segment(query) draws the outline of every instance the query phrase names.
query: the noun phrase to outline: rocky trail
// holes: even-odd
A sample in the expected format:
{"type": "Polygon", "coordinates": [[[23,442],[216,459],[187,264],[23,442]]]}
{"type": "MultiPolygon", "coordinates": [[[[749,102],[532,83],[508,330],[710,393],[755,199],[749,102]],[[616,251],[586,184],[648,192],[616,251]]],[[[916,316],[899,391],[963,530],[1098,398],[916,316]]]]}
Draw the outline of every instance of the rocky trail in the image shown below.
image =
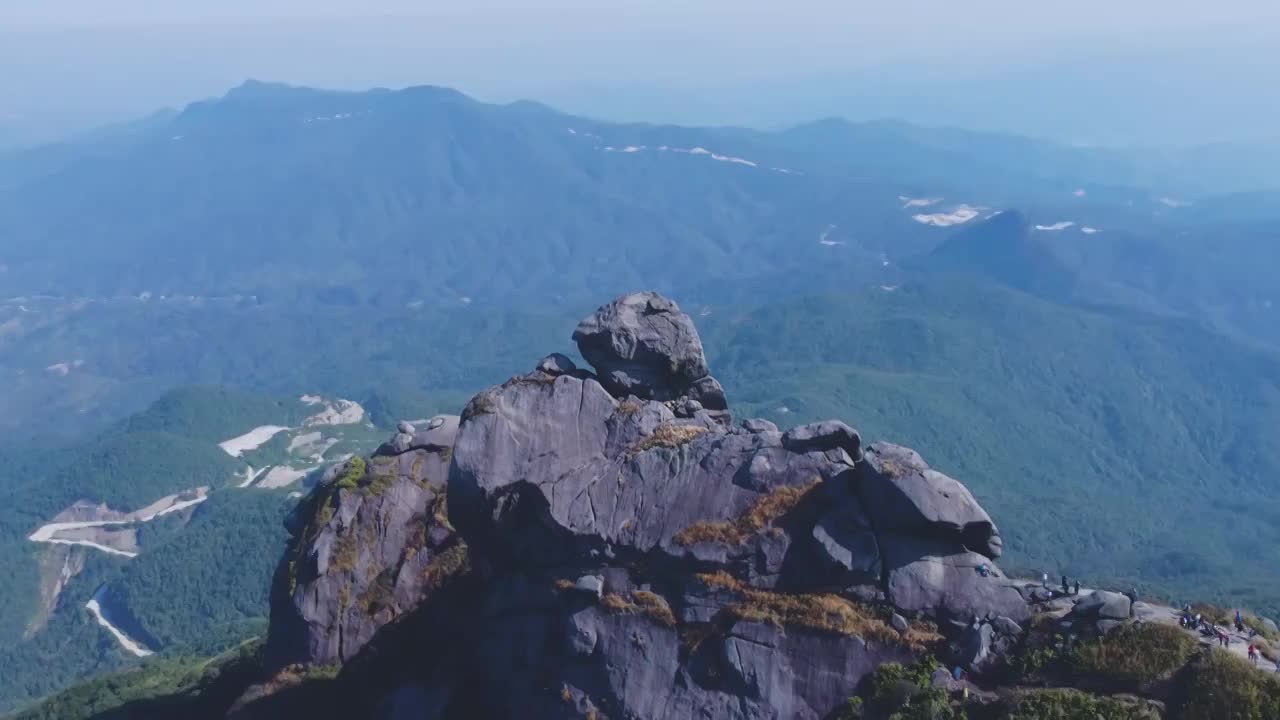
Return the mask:
{"type": "MultiPolygon", "coordinates": [[[[1158,623],[1177,627],[1205,647],[1222,647],[1214,637],[1202,635],[1200,631],[1184,628],[1180,624],[1182,610],[1169,606],[1139,600],[1132,605],[1132,616],[1136,621],[1158,623]]],[[[1095,598],[1104,595],[1112,598],[1118,594],[1108,591],[1082,587],[1079,595],[1067,595],[1058,590],[1051,590],[1054,598],[1043,604],[1053,617],[1066,618],[1077,605],[1088,603],[1095,598]]],[[[1247,626],[1245,632],[1239,632],[1230,624],[1217,626],[1231,639],[1226,649],[1242,659],[1248,659],[1248,647],[1257,641],[1250,637],[1247,626]]],[[[1258,669],[1268,672],[1277,672],[1277,663],[1260,655],[1257,664],[1258,669]]],[[[1044,590],[1038,581],[1027,580],[1018,583],[1027,588],[1044,590]]]]}

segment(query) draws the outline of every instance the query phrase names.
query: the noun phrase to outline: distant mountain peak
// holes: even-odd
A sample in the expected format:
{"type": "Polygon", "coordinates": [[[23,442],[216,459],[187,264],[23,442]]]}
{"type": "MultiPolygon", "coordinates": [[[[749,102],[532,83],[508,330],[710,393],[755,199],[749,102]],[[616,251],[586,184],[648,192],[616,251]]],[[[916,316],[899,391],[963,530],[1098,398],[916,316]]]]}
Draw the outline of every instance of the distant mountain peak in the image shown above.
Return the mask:
{"type": "Polygon", "coordinates": [[[1012,209],[995,213],[982,221],[951,236],[933,251],[926,262],[931,269],[963,272],[992,279],[1008,286],[1050,299],[1063,300],[1071,296],[1077,282],[1076,274],[1059,258],[1047,244],[1033,233],[1031,221],[1020,210],[1012,209]]]}
{"type": "Polygon", "coordinates": [[[239,85],[227,91],[223,97],[224,100],[265,98],[283,96],[281,95],[320,92],[315,89],[278,82],[263,81],[251,78],[246,80],[239,85]]]}

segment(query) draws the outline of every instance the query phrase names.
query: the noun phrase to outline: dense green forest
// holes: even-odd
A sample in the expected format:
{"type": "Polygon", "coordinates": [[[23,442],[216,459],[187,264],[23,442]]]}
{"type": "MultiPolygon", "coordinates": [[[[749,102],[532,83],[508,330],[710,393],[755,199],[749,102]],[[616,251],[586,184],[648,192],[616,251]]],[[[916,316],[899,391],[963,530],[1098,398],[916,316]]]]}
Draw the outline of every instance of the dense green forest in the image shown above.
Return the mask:
{"type": "Polygon", "coordinates": [[[185,529],[160,544],[147,547],[147,552],[125,566],[120,575],[109,584],[106,595],[113,607],[128,608],[142,633],[154,647],[177,648],[195,655],[211,655],[243,639],[246,627],[264,626],[271,577],[287,539],[282,520],[295,501],[288,499],[284,491],[251,490],[216,493],[200,506],[185,529]]]}
{"type": "Polygon", "coordinates": [[[919,449],[934,466],[959,478],[975,491],[1005,532],[1008,564],[1029,571],[1063,573],[1118,587],[1135,585],[1165,597],[1213,599],[1280,612],[1280,581],[1270,570],[1280,559],[1280,531],[1270,519],[1280,512],[1280,449],[1268,440],[1280,422],[1280,355],[1236,343],[1193,322],[1058,305],[993,285],[936,278],[931,283],[908,284],[892,292],[872,290],[761,308],[734,322],[703,322],[712,369],[721,378],[739,415],[759,414],[785,424],[829,417],[844,417],[870,440],[890,440],[919,449]]]}
{"type": "Polygon", "coordinates": [[[243,433],[248,429],[265,425],[294,425],[311,413],[306,405],[294,399],[286,401],[222,387],[180,387],[166,393],[149,406],[144,412],[128,417],[117,426],[116,431],[122,434],[146,432],[163,432],[193,440],[217,443],[243,433]]]}
{"type": "MultiPolygon", "coordinates": [[[[147,647],[159,650],[165,656],[215,654],[265,630],[270,579],[286,539],[283,519],[296,501],[289,496],[295,489],[237,488],[246,460],[262,470],[274,463],[316,464],[287,451],[289,441],[303,429],[283,433],[241,458],[232,458],[216,444],[264,424],[298,426],[318,408],[300,402],[216,387],[192,387],[173,390],[143,411],[112,424],[96,437],[52,452],[40,448],[8,451],[0,468],[0,570],[9,581],[0,586],[0,659],[7,667],[0,675],[0,710],[60,688],[85,675],[137,663],[112,636],[95,623],[84,606],[100,587],[114,624],[147,647]],[[72,548],[66,558],[84,558],[85,568],[72,578],[38,632],[28,632],[40,617],[40,590],[61,568],[64,548],[28,542],[27,535],[76,500],[86,499],[128,512],[164,496],[204,484],[213,489],[207,500],[187,511],[167,514],[136,526],[139,556],[129,559],[84,547],[72,548]]],[[[360,424],[311,428],[333,443],[327,454],[367,453],[387,437],[388,430],[360,424]]],[[[380,414],[392,427],[398,418],[387,408],[428,416],[445,409],[429,399],[409,397],[403,400],[377,400],[380,414]]]]}
{"type": "Polygon", "coordinates": [[[919,210],[1022,208],[1035,223],[1073,222],[1061,233],[1044,233],[1067,265],[1110,287],[1099,299],[1198,316],[1267,342],[1280,343],[1272,306],[1280,194],[1263,193],[1203,199],[1175,211],[1137,174],[1082,150],[1021,138],[880,123],[863,126],[828,120],[781,132],[601,123],[530,104],[490,105],[438,87],[383,93],[335,93],[257,83],[153,121],[118,141],[44,149],[0,165],[0,236],[13,239],[5,251],[7,296],[0,300],[0,379],[9,391],[0,397],[0,441],[65,438],[104,427],[184,384],[233,386],[284,398],[310,392],[350,397],[464,393],[523,363],[529,339],[573,321],[609,297],[642,287],[663,291],[693,309],[733,315],[767,301],[903,281],[910,260],[944,243],[951,231],[915,220],[919,210]],[[747,162],[719,161],[692,148],[747,162]],[[307,122],[341,114],[344,122],[307,122]],[[908,207],[903,198],[938,203],[908,207]]]}
{"type": "MultiPolygon", "coordinates": [[[[84,571],[71,580],[63,592],[63,600],[50,618],[45,630],[20,643],[0,647],[0,694],[6,709],[21,705],[67,686],[84,677],[117,668],[137,660],[122,649],[115,639],[100,627],[83,606],[104,579],[118,571],[125,561],[115,557],[96,553],[88,555],[84,571]]],[[[6,606],[6,613],[14,612],[20,608],[6,606]]]]}
{"type": "Polygon", "coordinates": [[[220,487],[228,484],[243,465],[212,443],[194,440],[167,433],[146,431],[123,434],[110,433],[64,455],[51,457],[46,466],[0,489],[0,537],[17,540],[77,500],[105,503],[115,509],[127,512],[140,508],[164,496],[199,486],[220,487]]]}
{"type": "MultiPolygon", "coordinates": [[[[128,704],[170,697],[178,705],[185,695],[196,703],[201,702],[201,694],[214,696],[220,683],[237,682],[241,676],[256,674],[261,640],[249,640],[219,655],[212,657],[180,656],[150,660],[137,668],[107,673],[51,697],[35,706],[14,715],[14,720],[85,720],[115,711],[117,717],[128,717],[128,704]]],[[[185,716],[180,709],[174,708],[174,717],[185,716]]],[[[228,704],[232,698],[218,698],[228,704]]],[[[208,696],[204,701],[213,702],[208,696]]]]}

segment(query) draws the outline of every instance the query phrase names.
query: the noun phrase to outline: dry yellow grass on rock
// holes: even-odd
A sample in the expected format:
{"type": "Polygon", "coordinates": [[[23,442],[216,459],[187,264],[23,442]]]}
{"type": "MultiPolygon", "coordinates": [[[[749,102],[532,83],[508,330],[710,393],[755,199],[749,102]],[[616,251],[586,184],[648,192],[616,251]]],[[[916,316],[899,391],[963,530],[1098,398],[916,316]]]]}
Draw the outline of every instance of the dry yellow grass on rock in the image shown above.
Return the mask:
{"type": "Polygon", "coordinates": [[[601,599],[601,603],[604,607],[612,612],[624,614],[635,613],[643,614],[661,624],[673,628],[677,622],[668,602],[662,596],[652,592],[639,590],[630,593],[630,600],[616,593],[607,593],[601,599]]]}
{"type": "Polygon", "coordinates": [[[803,486],[785,486],[777,488],[757,500],[742,516],[731,522],[715,522],[699,521],[673,536],[673,541],[679,545],[688,546],[701,542],[720,542],[730,545],[740,545],[752,535],[793,510],[807,494],[822,482],[816,478],[803,486]]]}
{"type": "Polygon", "coordinates": [[[632,459],[649,450],[656,448],[676,448],[688,443],[706,432],[706,428],[700,426],[686,425],[665,424],[657,427],[652,434],[641,439],[631,448],[627,458],[632,459]]]}
{"type": "Polygon", "coordinates": [[[728,607],[726,611],[738,619],[769,623],[781,629],[792,626],[860,637],[864,640],[905,646],[920,652],[943,638],[933,626],[921,622],[913,623],[905,635],[900,634],[869,609],[834,594],[790,594],[767,591],[748,586],[724,571],[710,574],[701,574],[697,577],[709,587],[729,591],[742,597],[741,601],[728,607]]]}

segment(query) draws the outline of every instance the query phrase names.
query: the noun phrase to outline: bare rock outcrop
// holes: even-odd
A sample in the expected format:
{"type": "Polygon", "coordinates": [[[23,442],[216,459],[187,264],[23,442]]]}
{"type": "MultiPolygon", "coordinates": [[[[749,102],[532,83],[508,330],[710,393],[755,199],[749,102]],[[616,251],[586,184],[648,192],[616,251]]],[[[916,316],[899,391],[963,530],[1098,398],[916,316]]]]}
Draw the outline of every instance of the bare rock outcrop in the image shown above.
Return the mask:
{"type": "Polygon", "coordinates": [[[466,565],[467,549],[447,519],[446,483],[457,417],[442,418],[436,426],[415,434],[404,450],[397,450],[392,442],[383,446],[369,461],[355,457],[339,467],[298,506],[288,523],[292,539],[274,579],[271,622],[267,653],[271,664],[305,663],[322,664],[350,660],[384,626],[418,607],[434,590],[466,565]]]}
{"type": "Polygon", "coordinates": [[[547,373],[546,365],[476,395],[462,415],[450,475],[451,517],[474,550],[499,578],[521,578],[502,587],[503,604],[477,624],[503,626],[480,667],[505,692],[472,711],[495,716],[559,717],[589,711],[600,717],[825,717],[876,664],[906,657],[929,641],[941,641],[937,626],[966,627],[977,618],[1026,619],[1026,601],[993,568],[1001,547],[995,525],[962,484],[931,469],[914,451],[875,445],[865,459],[859,433],[841,421],[814,423],[783,432],[764,422],[734,428],[707,411],[680,412],[691,387],[710,376],[692,322],[675,304],[649,292],[622,297],[583,322],[574,336],[596,373],[547,373]],[[557,677],[563,697],[545,695],[546,675],[557,677]],[[516,657],[541,656],[534,669],[510,661],[514,641],[516,657]],[[889,624],[894,607],[905,614],[906,631],[889,624]]]}
{"type": "Polygon", "coordinates": [[[1003,548],[995,524],[964,485],[930,468],[916,452],[883,443],[865,448],[856,429],[835,419],[782,431],[764,420],[733,427],[721,385],[711,376],[693,322],[675,303],[654,293],[633,293],[604,306],[580,324],[573,336],[594,373],[554,353],[523,374],[476,394],[459,418],[402,430],[366,464],[355,460],[302,504],[289,551],[279,570],[269,649],[279,663],[359,660],[396,629],[400,616],[422,616],[443,580],[465,570],[467,581],[411,649],[413,673],[375,675],[394,687],[383,694],[383,711],[428,718],[825,718],[880,664],[934,652],[975,667],[988,659],[1028,616],[1027,602],[993,564],[1003,548]]]}

